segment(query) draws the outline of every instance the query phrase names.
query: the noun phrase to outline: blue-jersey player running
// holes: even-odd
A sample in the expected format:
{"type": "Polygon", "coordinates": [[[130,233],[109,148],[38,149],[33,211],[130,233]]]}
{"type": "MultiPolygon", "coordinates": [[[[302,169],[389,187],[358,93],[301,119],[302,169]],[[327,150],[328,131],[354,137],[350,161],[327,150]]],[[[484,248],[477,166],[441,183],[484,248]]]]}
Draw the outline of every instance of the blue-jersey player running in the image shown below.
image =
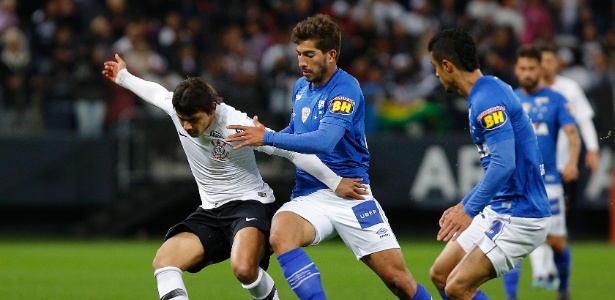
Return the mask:
{"type": "MultiPolygon", "coordinates": [[[[553,257],[558,272],[559,282],[558,299],[569,299],[569,279],[571,256],[566,237],[565,206],[562,181],[569,182],[578,179],[578,170],[577,166],[580,153],[580,139],[577,132],[576,122],[569,103],[564,96],[546,87],[540,85],[541,75],[541,50],[531,45],[525,45],[518,50],[515,65],[515,73],[521,87],[514,91],[520,99],[523,107],[532,121],[542,155],[545,168],[544,182],[552,213],[552,223],[547,238],[547,244],[553,248],[553,257]],[[569,142],[569,156],[561,175],[557,168],[556,157],[556,151],[559,131],[563,128],[569,142]]],[[[520,273],[521,263],[514,270],[504,275],[503,279],[506,293],[508,300],[517,299],[517,289],[520,273]]]]}
{"type": "Polygon", "coordinates": [[[363,195],[363,200],[343,199],[298,167],[291,201],[283,205],[275,215],[272,224],[270,241],[288,283],[300,299],[326,299],[320,278],[319,270],[301,247],[315,245],[338,234],[358,258],[372,269],[399,299],[432,299],[426,289],[415,281],[407,268],[398,242],[378,202],[372,195],[369,186],[369,155],[365,139],[364,124],[365,103],[358,81],[353,77],[336,66],[340,51],[341,35],[339,28],[328,16],[319,14],[302,21],[293,29],[292,39],[296,46],[298,60],[303,76],[296,83],[293,90],[293,112],[289,126],[279,132],[266,132],[262,124],[255,123],[257,127],[237,126],[228,126],[241,131],[231,136],[228,141],[245,141],[236,147],[263,145],[273,145],[283,149],[315,154],[338,175],[355,179],[364,185],[355,192],[363,195]]]}
{"type": "Polygon", "coordinates": [[[508,272],[513,266],[545,240],[550,224],[551,214],[542,177],[544,171],[536,137],[528,117],[510,86],[493,76],[484,76],[480,70],[474,40],[465,30],[454,28],[441,31],[430,40],[428,48],[437,75],[447,92],[457,92],[468,99],[469,111],[469,127],[472,139],[478,149],[484,171],[480,181],[458,204],[446,210],[439,221],[441,227],[436,239],[448,242],[432,266],[430,276],[443,299],[489,299],[479,288],[482,283],[508,272]]]}

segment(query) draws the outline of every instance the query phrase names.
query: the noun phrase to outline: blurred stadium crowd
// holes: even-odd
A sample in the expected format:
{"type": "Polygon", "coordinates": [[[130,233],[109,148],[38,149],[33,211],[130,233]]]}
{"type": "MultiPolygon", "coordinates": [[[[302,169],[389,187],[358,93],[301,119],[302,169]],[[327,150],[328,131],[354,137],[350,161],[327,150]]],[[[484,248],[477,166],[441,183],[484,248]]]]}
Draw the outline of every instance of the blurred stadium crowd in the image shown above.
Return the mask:
{"type": "Polygon", "coordinates": [[[170,90],[187,76],[200,76],[212,82],[226,102],[252,115],[258,114],[273,129],[285,127],[290,111],[292,86],[299,76],[294,45],[290,40],[290,31],[297,22],[320,11],[333,16],[343,30],[343,44],[338,65],[355,76],[360,82],[367,100],[367,131],[394,130],[411,134],[465,130],[467,122],[467,103],[455,94],[444,93],[434,73],[425,44],[437,30],[460,26],[470,31],[478,43],[482,72],[498,76],[515,87],[516,83],[512,68],[515,50],[522,44],[533,43],[557,47],[564,73],[577,80],[585,90],[596,112],[595,121],[599,136],[606,136],[613,127],[613,89],[615,81],[615,0],[333,0],[34,0],[0,0],[0,132],[6,134],[65,132],[94,136],[109,133],[120,120],[129,120],[140,112],[156,117],[157,111],[148,109],[135,95],[106,81],[100,73],[104,62],[117,53],[123,56],[132,74],[161,83],[170,90]]]}

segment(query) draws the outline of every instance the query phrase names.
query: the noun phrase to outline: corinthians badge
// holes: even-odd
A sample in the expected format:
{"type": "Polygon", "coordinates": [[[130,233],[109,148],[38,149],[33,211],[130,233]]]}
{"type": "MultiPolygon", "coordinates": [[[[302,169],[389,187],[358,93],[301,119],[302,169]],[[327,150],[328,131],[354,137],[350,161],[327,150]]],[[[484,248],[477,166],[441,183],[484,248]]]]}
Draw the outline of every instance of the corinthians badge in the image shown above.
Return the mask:
{"type": "Polygon", "coordinates": [[[301,118],[303,123],[305,123],[308,118],[310,114],[311,110],[309,107],[303,107],[301,113],[301,118]]]}
{"type": "Polygon", "coordinates": [[[216,142],[212,141],[211,143],[213,146],[212,154],[215,159],[222,160],[226,158],[229,154],[225,147],[227,143],[223,141],[217,140],[216,142]]]}

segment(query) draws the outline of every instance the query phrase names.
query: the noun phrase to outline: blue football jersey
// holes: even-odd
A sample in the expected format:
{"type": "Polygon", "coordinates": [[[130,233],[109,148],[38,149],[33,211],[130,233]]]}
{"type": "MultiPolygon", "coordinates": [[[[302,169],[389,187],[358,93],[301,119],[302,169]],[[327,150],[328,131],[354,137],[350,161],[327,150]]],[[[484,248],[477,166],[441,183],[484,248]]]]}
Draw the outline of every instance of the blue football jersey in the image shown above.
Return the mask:
{"type": "Polygon", "coordinates": [[[524,109],[527,113],[533,125],[542,157],[545,169],[545,174],[544,179],[546,184],[557,184],[561,183],[561,176],[557,169],[556,158],[556,148],[559,130],[563,127],[569,124],[576,124],[569,102],[560,94],[548,88],[544,87],[534,93],[527,95],[522,92],[520,88],[514,91],[521,101],[524,109]]]}
{"type": "MultiPolygon", "coordinates": [[[[468,97],[470,134],[477,147],[485,173],[490,166],[492,154],[489,147],[495,143],[509,139],[514,139],[514,161],[506,162],[515,165],[513,174],[503,182],[495,182],[484,176],[481,180],[485,184],[493,186],[477,190],[467,200],[466,205],[475,205],[473,198],[479,199],[486,195],[480,195],[486,190],[497,188],[497,193],[487,202],[495,212],[502,214],[506,214],[517,217],[546,217],[551,215],[550,209],[543,181],[543,169],[541,156],[536,137],[528,116],[523,109],[521,103],[509,85],[492,76],[484,76],[477,80],[468,97]]],[[[498,151],[512,151],[512,149],[501,149],[498,151]]]]}
{"type": "MultiPolygon", "coordinates": [[[[346,72],[338,68],[334,74],[325,85],[318,87],[312,85],[303,77],[297,80],[293,89],[292,99],[293,103],[293,110],[289,126],[281,132],[300,134],[314,131],[318,129],[321,123],[341,127],[345,129],[344,135],[335,146],[330,154],[316,154],[330,169],[340,176],[348,178],[362,178],[364,184],[369,184],[368,172],[369,168],[369,155],[365,135],[364,124],[365,104],[364,97],[357,80],[346,72]]],[[[309,194],[317,190],[327,188],[323,183],[301,169],[297,167],[296,182],[293,192],[293,197],[296,197],[309,194]]],[[[319,143],[315,139],[312,143],[319,143]]]]}

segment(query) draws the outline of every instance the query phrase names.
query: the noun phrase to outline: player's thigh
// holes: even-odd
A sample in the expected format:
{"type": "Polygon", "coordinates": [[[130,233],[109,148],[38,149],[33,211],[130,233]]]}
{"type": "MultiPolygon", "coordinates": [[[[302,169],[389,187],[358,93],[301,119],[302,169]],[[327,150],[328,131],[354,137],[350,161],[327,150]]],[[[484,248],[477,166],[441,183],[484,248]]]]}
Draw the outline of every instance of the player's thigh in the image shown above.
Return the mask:
{"type": "Polygon", "coordinates": [[[244,227],[237,232],[234,237],[230,256],[232,268],[243,268],[256,269],[260,261],[265,254],[268,245],[265,234],[262,231],[255,227],[244,227]]]}
{"type": "Polygon", "coordinates": [[[168,266],[174,266],[179,268],[184,271],[198,264],[203,260],[204,254],[204,248],[198,236],[191,232],[181,232],[167,239],[158,250],[154,259],[153,266],[156,269],[168,266]]]}
{"type": "Polygon", "coordinates": [[[472,290],[477,289],[480,285],[489,280],[497,277],[497,274],[490,259],[485,254],[482,250],[475,246],[461,259],[461,260],[451,272],[447,280],[447,285],[455,286],[463,290],[472,290]]]}
{"type": "Polygon", "coordinates": [[[459,263],[463,258],[465,256],[466,252],[460,245],[457,241],[449,241],[445,246],[434,262],[431,268],[430,274],[433,280],[437,281],[443,286],[444,286],[449,275],[452,271],[459,263]]]}
{"type": "Polygon", "coordinates": [[[349,248],[353,251],[357,259],[361,258],[368,255],[391,249],[400,249],[400,246],[384,212],[377,201],[374,199],[360,201],[343,199],[344,198],[333,198],[327,213],[329,218],[334,225],[338,234],[349,248]]]}
{"type": "Polygon", "coordinates": [[[551,221],[550,217],[544,218],[523,218],[497,214],[493,210],[486,208],[483,212],[485,216],[485,220],[489,222],[489,227],[475,243],[480,249],[491,261],[497,276],[501,276],[510,270],[526,256],[530,253],[539,245],[545,242],[551,221]]]}
{"type": "Polygon", "coordinates": [[[296,198],[291,201],[284,204],[276,213],[273,219],[272,224],[270,241],[276,253],[280,254],[298,247],[314,245],[335,235],[335,231],[333,225],[326,216],[324,207],[319,203],[318,191],[310,195],[296,198]]]}

